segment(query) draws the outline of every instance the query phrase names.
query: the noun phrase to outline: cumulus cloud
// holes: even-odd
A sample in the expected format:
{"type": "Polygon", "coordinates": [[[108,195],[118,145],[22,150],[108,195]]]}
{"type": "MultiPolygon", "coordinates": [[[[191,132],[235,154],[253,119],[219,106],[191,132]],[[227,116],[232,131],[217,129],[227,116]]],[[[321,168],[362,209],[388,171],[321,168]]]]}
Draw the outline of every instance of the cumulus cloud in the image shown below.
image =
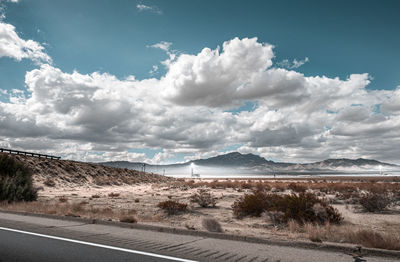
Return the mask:
{"type": "MultiPolygon", "coordinates": [[[[136,80],[134,76],[121,79],[106,73],[82,74],[78,72],[67,73],[52,65],[45,64],[26,73],[25,80],[27,90],[8,92],[10,102],[0,102],[0,144],[27,150],[39,149],[73,159],[92,161],[116,160],[143,161],[155,163],[167,162],[178,154],[188,159],[211,156],[228,145],[240,144],[238,151],[256,153],[268,158],[283,161],[309,161],[332,157],[368,157],[397,162],[396,156],[400,155],[400,116],[399,112],[400,88],[393,91],[365,89],[371,81],[369,74],[350,74],[346,79],[332,78],[324,76],[305,76],[297,71],[273,67],[273,45],[258,42],[257,38],[235,38],[223,43],[221,48],[205,48],[197,54],[176,54],[176,58],[169,61],[166,74],[159,79],[136,80]],[[163,148],[151,159],[142,153],[129,153],[133,148],[163,148]],[[239,107],[249,100],[258,104],[253,110],[233,113],[227,110],[239,107]]],[[[153,46],[170,53],[171,44],[162,42],[153,46]]]]}
{"type": "Polygon", "coordinates": [[[45,48],[40,44],[32,40],[25,40],[20,38],[16,32],[14,26],[0,21],[0,58],[4,57],[8,57],[20,61],[23,59],[29,59],[33,61],[38,64],[47,63],[51,63],[51,59],[49,55],[45,53],[45,48]]]}

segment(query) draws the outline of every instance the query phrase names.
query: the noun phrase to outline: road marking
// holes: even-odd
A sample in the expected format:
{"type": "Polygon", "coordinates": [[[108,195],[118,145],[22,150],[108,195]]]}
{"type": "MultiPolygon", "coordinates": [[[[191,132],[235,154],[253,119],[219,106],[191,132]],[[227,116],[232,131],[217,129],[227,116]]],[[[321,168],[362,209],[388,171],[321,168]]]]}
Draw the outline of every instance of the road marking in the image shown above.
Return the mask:
{"type": "Polygon", "coordinates": [[[159,254],[151,253],[140,251],[122,248],[111,246],[83,241],[71,239],[60,237],[42,234],[25,231],[8,228],[2,227],[0,227],[0,230],[9,231],[24,234],[42,237],[52,239],[58,240],[75,243],[91,246],[109,249],[119,251],[136,254],[154,257],[166,259],[175,261],[186,262],[197,262],[193,260],[189,260],[175,257],[161,255],[159,254]]]}

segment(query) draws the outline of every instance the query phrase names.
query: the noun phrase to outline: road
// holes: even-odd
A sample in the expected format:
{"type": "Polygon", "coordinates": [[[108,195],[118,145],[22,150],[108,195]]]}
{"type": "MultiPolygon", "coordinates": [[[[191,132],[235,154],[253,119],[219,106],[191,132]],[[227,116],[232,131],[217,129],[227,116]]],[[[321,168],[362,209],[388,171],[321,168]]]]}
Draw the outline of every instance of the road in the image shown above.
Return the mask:
{"type": "MultiPolygon", "coordinates": [[[[142,261],[235,261],[239,262],[286,261],[317,261],[350,262],[356,260],[351,256],[343,252],[334,252],[323,250],[307,249],[285,246],[259,244],[228,240],[210,238],[198,236],[181,235],[137,229],[125,228],[107,225],[85,223],[78,221],[73,221],[9,214],[0,212],[0,262],[17,261],[142,261]]],[[[367,262],[384,261],[399,261],[399,258],[363,257],[367,262]]]]}

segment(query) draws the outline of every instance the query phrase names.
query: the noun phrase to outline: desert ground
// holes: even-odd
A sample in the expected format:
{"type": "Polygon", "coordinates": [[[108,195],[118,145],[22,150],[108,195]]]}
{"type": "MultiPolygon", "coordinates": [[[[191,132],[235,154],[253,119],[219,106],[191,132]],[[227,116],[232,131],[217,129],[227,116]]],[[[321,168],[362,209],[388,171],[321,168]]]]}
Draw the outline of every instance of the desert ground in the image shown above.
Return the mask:
{"type": "Polygon", "coordinates": [[[0,208],[6,210],[23,211],[118,221],[133,223],[149,224],[167,227],[184,228],[191,230],[213,230],[206,227],[202,224],[203,218],[210,218],[218,222],[222,228],[221,233],[290,240],[320,241],[360,244],[364,246],[394,249],[400,250],[399,240],[400,234],[400,214],[398,189],[400,185],[398,177],[383,180],[367,178],[347,179],[340,180],[336,179],[266,180],[216,180],[188,179],[172,180],[159,182],[112,185],[49,185],[39,184],[39,197],[36,202],[24,203],[3,203],[0,208]],[[240,219],[234,216],[232,204],[241,197],[254,191],[254,187],[270,192],[281,194],[294,194],[304,190],[311,192],[328,201],[343,216],[343,221],[338,225],[330,224],[318,225],[310,223],[300,224],[294,221],[284,224],[275,221],[265,213],[258,216],[246,216],[240,219]],[[377,190],[377,184],[379,189],[388,187],[394,190],[391,196],[394,200],[382,212],[366,212],[357,202],[357,195],[370,188],[377,190]],[[169,200],[186,204],[188,210],[174,214],[169,214],[158,207],[158,203],[169,200]],[[202,207],[197,203],[190,202],[191,196],[201,191],[206,192],[215,200],[215,207],[202,207]]]}
{"type": "MultiPolygon", "coordinates": [[[[330,177],[244,180],[246,179],[175,179],[136,171],[106,167],[98,165],[68,161],[60,161],[16,156],[18,160],[25,163],[34,170],[33,180],[38,192],[38,201],[28,202],[0,203],[0,210],[26,211],[30,212],[108,220],[130,223],[136,223],[204,231],[214,231],[223,234],[232,234],[272,239],[349,243],[370,247],[400,250],[400,177],[330,177]],[[336,210],[342,217],[337,223],[325,219],[327,214],[320,216],[322,223],[304,222],[298,219],[282,221],[276,218],[276,212],[266,212],[252,213],[247,210],[239,217],[234,211],[234,205],[247,197],[256,195],[258,191],[263,196],[271,195],[276,196],[311,194],[336,210]],[[161,208],[159,204],[166,201],[177,203],[185,208],[173,208],[171,213],[161,208]],[[204,223],[205,219],[212,220],[210,225],[204,223]],[[203,200],[202,207],[199,197],[203,200]]],[[[249,203],[255,207],[258,203],[249,203]]]]}

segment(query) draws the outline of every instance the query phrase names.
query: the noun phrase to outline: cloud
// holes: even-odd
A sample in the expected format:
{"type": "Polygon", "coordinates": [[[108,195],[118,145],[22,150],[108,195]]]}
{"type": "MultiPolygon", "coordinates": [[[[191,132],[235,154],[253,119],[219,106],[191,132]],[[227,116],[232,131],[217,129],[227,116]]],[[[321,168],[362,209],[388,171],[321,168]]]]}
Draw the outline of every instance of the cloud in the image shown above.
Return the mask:
{"type": "Polygon", "coordinates": [[[4,57],[8,57],[20,61],[23,59],[29,59],[33,61],[37,64],[48,63],[52,62],[50,56],[45,53],[45,48],[37,42],[30,40],[25,40],[20,38],[16,32],[14,26],[0,21],[0,58],[4,57]]]}
{"type": "Polygon", "coordinates": [[[162,50],[166,52],[169,52],[170,48],[172,44],[171,42],[162,41],[160,42],[152,45],[149,47],[161,49],[162,50]]]}
{"type": "MultiPolygon", "coordinates": [[[[178,54],[170,61],[165,74],[159,79],[151,78],[137,81],[133,75],[122,79],[107,73],[83,74],[77,71],[67,73],[54,66],[45,64],[25,74],[26,90],[9,91],[10,102],[0,102],[0,145],[28,150],[41,150],[68,158],[90,161],[123,160],[159,163],[169,161],[178,155],[191,159],[213,155],[229,145],[240,144],[239,151],[256,153],[271,159],[293,162],[319,160],[330,157],[367,157],[390,161],[398,161],[397,157],[400,153],[400,109],[397,105],[400,100],[400,88],[393,90],[366,90],[372,80],[368,74],[351,74],[345,79],[322,76],[306,76],[293,70],[273,67],[273,45],[261,43],[255,38],[235,38],[223,43],[221,48],[205,48],[196,54],[178,54]],[[128,153],[133,148],[163,149],[151,159],[142,153],[128,153]],[[255,102],[257,106],[254,110],[232,113],[226,110],[242,106],[247,101],[255,102]]],[[[171,44],[162,41],[154,47],[170,52],[171,44]]]]}
{"type": "Polygon", "coordinates": [[[139,11],[148,11],[153,13],[160,14],[161,16],[162,12],[157,6],[150,6],[143,4],[137,4],[136,7],[139,11]]]}
{"type": "Polygon", "coordinates": [[[149,74],[152,75],[156,74],[158,71],[158,66],[157,65],[153,65],[152,69],[149,71],[149,74]]]}
{"type": "Polygon", "coordinates": [[[161,64],[165,66],[167,68],[169,68],[172,62],[175,61],[175,60],[177,56],[177,50],[171,50],[172,43],[170,42],[162,41],[160,42],[147,47],[149,47],[159,49],[165,52],[168,56],[167,60],[161,61],[161,64]]]}
{"type": "Polygon", "coordinates": [[[300,67],[306,63],[309,62],[309,58],[307,57],[305,57],[304,60],[299,60],[295,59],[291,62],[287,59],[285,59],[277,63],[278,66],[289,69],[295,69],[300,67]]]}

